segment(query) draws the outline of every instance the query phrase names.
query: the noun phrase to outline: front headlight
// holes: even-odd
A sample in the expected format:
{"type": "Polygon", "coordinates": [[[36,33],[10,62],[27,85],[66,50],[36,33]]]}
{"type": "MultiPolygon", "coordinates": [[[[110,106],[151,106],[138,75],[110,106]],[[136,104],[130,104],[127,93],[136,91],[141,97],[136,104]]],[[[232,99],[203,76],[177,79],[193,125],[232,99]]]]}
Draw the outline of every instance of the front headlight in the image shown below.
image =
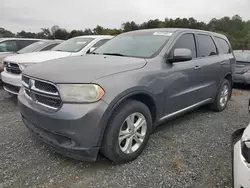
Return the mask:
{"type": "Polygon", "coordinates": [[[78,103],[85,102],[95,102],[99,100],[103,97],[104,93],[104,90],[99,86],[95,84],[58,84],[59,89],[60,91],[61,97],[64,102],[74,102],[78,103]]]}

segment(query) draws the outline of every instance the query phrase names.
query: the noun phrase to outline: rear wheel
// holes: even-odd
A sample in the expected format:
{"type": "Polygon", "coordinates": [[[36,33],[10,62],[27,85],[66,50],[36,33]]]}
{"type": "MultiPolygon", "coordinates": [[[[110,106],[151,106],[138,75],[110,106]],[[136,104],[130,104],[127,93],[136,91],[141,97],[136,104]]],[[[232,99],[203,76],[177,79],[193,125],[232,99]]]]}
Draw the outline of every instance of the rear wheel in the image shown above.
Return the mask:
{"type": "Polygon", "coordinates": [[[124,163],[133,160],[141,154],[147,143],[149,139],[152,129],[152,120],[150,111],[146,105],[138,101],[134,100],[130,100],[125,102],[116,109],[112,116],[105,133],[101,150],[102,154],[109,159],[116,163],[124,163]]]}
{"type": "Polygon", "coordinates": [[[222,111],[226,108],[228,101],[230,98],[232,90],[231,85],[229,81],[225,79],[222,83],[213,102],[211,105],[211,109],[218,112],[222,111]]]}

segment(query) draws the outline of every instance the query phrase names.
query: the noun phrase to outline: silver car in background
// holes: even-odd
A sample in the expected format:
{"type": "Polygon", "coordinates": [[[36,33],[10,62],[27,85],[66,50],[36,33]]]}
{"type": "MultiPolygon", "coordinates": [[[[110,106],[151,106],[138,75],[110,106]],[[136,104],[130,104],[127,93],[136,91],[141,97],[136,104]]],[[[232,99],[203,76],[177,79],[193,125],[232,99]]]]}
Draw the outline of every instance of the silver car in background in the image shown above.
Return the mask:
{"type": "Polygon", "coordinates": [[[0,38],[0,64],[1,62],[0,68],[0,72],[2,72],[3,71],[2,60],[6,57],[14,54],[18,51],[33,43],[42,40],[40,39],[21,38],[0,38]]]}
{"type": "Polygon", "coordinates": [[[114,36],[106,35],[90,35],[86,36],[80,36],[69,39],[63,42],[52,49],[48,51],[44,51],[20,54],[14,56],[6,57],[3,61],[4,66],[4,70],[1,74],[1,78],[3,82],[3,88],[9,93],[17,95],[21,86],[22,86],[21,81],[21,76],[22,72],[26,67],[30,66],[50,60],[63,58],[71,56],[82,56],[92,52],[94,50],[102,45],[112,38],[114,36]]]}
{"type": "Polygon", "coordinates": [[[31,53],[32,52],[46,51],[50,50],[62,42],[61,40],[42,40],[35,42],[25,47],[18,51],[8,52],[9,53],[0,54],[0,74],[3,70],[3,59],[6,57],[19,54],[31,53]]]}
{"type": "Polygon", "coordinates": [[[234,77],[234,83],[250,84],[250,50],[235,50],[234,52],[236,60],[236,65],[234,77]]]}

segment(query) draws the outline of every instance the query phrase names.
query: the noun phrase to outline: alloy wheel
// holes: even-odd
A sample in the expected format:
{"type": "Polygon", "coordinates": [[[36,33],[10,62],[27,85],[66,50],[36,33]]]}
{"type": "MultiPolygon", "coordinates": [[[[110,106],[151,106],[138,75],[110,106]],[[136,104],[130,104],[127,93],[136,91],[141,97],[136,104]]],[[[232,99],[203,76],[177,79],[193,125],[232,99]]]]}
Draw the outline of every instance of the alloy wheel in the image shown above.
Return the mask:
{"type": "Polygon", "coordinates": [[[142,144],[146,135],[147,129],[147,122],[145,117],[140,113],[136,112],[136,113],[131,114],[126,118],[121,127],[119,133],[119,146],[122,152],[123,152],[126,154],[130,154],[138,150],[142,144]]]}

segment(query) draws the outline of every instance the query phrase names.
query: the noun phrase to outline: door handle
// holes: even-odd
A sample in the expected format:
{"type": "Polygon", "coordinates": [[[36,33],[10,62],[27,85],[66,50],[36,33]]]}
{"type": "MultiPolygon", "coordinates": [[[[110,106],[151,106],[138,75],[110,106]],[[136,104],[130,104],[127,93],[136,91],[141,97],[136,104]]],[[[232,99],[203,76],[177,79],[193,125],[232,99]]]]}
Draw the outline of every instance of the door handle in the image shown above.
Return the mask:
{"type": "Polygon", "coordinates": [[[196,70],[202,69],[201,68],[201,66],[198,65],[193,68],[196,70]]]}

